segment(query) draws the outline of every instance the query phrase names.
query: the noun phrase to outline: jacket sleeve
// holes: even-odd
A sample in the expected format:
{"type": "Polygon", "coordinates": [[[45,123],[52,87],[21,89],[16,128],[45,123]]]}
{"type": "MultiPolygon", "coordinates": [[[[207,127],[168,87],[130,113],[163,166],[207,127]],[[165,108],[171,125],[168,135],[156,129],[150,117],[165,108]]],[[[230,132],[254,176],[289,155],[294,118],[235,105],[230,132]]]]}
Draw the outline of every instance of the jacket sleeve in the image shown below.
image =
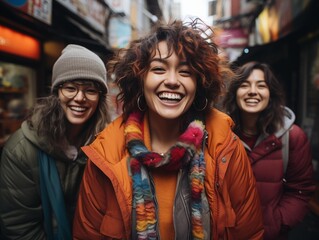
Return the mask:
{"type": "Polygon", "coordinates": [[[105,181],[100,181],[99,170],[93,163],[89,159],[83,176],[78,198],[76,210],[73,223],[73,239],[88,239],[93,240],[98,239],[102,239],[102,235],[100,233],[100,227],[102,223],[103,217],[103,213],[102,206],[106,204],[106,199],[103,193],[101,183],[105,181]]]}
{"type": "Polygon", "coordinates": [[[18,134],[12,135],[12,137],[7,143],[2,152],[0,166],[0,211],[1,239],[45,239],[45,234],[42,225],[43,224],[41,203],[37,186],[37,180],[33,173],[36,167],[34,164],[36,161],[35,148],[25,139],[20,141],[18,138],[18,134]]]}
{"type": "MultiPolygon", "coordinates": [[[[85,169],[81,185],[75,214],[73,224],[73,239],[93,240],[108,239],[129,239],[126,234],[121,215],[121,210],[116,198],[113,186],[111,183],[109,178],[90,160],[89,160],[85,169]]],[[[130,213],[128,213],[129,217],[130,213]]]]}
{"type": "Polygon", "coordinates": [[[286,181],[284,184],[284,193],[276,210],[280,212],[282,219],[282,224],[283,228],[292,228],[302,221],[308,210],[308,202],[315,189],[315,185],[313,177],[313,172],[312,159],[310,145],[306,135],[301,128],[294,124],[289,135],[290,135],[289,142],[289,158],[286,176],[286,181]]]}
{"type": "Polygon", "coordinates": [[[232,207],[236,218],[233,228],[228,229],[229,239],[245,240],[248,239],[252,240],[263,239],[264,230],[262,218],[262,212],[259,197],[257,191],[255,178],[246,152],[241,142],[238,137],[235,137],[235,149],[232,151],[228,168],[225,177],[225,183],[227,180],[227,189],[232,207]]]}

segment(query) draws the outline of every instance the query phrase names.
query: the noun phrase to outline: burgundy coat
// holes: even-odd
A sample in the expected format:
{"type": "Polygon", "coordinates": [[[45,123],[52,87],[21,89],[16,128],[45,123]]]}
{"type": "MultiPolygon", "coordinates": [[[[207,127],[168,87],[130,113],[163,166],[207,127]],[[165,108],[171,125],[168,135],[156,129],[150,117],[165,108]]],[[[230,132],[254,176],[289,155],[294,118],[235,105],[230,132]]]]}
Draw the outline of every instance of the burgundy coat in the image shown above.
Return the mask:
{"type": "MultiPolygon", "coordinates": [[[[315,188],[313,177],[313,170],[310,144],[304,131],[294,123],[290,128],[289,147],[289,159],[285,177],[283,168],[281,135],[273,134],[258,140],[258,142],[252,150],[245,144],[244,144],[251,161],[252,168],[256,178],[258,191],[260,196],[263,212],[263,218],[265,230],[264,240],[287,239],[288,230],[292,228],[302,221],[308,210],[307,204],[315,188]]],[[[281,134],[285,131],[281,130],[281,134]]]]}

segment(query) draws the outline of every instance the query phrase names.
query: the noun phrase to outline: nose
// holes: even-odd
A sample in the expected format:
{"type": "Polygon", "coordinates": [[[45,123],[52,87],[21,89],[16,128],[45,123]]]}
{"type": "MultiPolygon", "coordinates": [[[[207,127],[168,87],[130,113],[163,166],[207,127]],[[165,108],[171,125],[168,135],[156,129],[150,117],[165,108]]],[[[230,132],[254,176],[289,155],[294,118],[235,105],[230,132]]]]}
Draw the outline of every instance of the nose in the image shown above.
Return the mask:
{"type": "Polygon", "coordinates": [[[257,89],[255,85],[251,85],[248,92],[249,95],[256,95],[257,93],[257,89]]]}
{"type": "Polygon", "coordinates": [[[180,83],[178,79],[178,75],[175,73],[172,73],[168,74],[168,75],[166,79],[165,78],[164,84],[169,87],[173,87],[175,88],[179,86],[180,84],[180,83]]]}
{"type": "Polygon", "coordinates": [[[77,93],[74,98],[75,101],[81,101],[85,100],[86,96],[85,97],[84,91],[79,89],[77,93]]]}

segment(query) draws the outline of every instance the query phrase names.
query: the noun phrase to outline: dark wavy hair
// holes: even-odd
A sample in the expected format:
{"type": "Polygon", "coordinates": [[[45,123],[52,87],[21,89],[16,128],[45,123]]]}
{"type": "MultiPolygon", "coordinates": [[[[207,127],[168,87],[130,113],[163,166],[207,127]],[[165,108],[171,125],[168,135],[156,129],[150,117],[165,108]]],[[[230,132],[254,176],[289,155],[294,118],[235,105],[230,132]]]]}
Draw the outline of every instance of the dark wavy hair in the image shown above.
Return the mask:
{"type": "MultiPolygon", "coordinates": [[[[38,99],[37,102],[28,114],[27,118],[27,122],[30,128],[35,130],[40,138],[44,136],[46,140],[47,144],[50,148],[49,151],[52,152],[61,149],[61,144],[63,139],[65,139],[67,126],[67,120],[64,112],[61,106],[60,101],[57,94],[57,89],[55,89],[52,95],[38,99]]],[[[95,138],[96,134],[103,130],[110,121],[110,117],[108,109],[107,96],[106,92],[102,92],[99,101],[98,106],[95,112],[92,117],[88,120],[82,133],[82,138],[80,145],[82,146],[86,144],[91,142],[95,138]]]]}
{"type": "MultiPolygon", "coordinates": [[[[139,96],[143,94],[143,79],[149,69],[151,60],[154,56],[158,47],[159,42],[165,41],[168,47],[169,52],[169,56],[174,53],[181,57],[185,58],[188,63],[190,68],[197,78],[197,89],[194,103],[188,112],[198,113],[194,104],[196,103],[198,108],[205,105],[206,97],[208,106],[212,106],[218,99],[224,86],[223,77],[231,77],[233,73],[225,62],[221,60],[218,54],[218,47],[214,41],[214,33],[212,29],[197,18],[187,23],[177,20],[169,24],[159,23],[148,36],[139,39],[131,42],[128,48],[122,49],[109,61],[107,66],[109,77],[113,77],[118,86],[120,91],[117,96],[117,100],[123,103],[123,120],[126,121],[130,113],[138,110],[137,100],[139,96]]],[[[202,112],[209,111],[208,107],[202,112]]]]}
{"type": "Polygon", "coordinates": [[[270,95],[269,103],[267,107],[261,113],[257,121],[257,128],[260,133],[268,134],[272,134],[276,132],[279,128],[283,126],[284,122],[284,112],[283,107],[285,104],[285,97],[280,83],[274,74],[271,68],[268,64],[253,61],[245,64],[235,70],[237,76],[229,84],[227,93],[223,101],[223,106],[225,110],[232,118],[236,124],[235,131],[238,131],[241,127],[240,109],[239,108],[236,101],[236,94],[238,89],[243,82],[247,80],[247,79],[254,69],[258,69],[263,71],[266,83],[269,89],[270,95]]]}

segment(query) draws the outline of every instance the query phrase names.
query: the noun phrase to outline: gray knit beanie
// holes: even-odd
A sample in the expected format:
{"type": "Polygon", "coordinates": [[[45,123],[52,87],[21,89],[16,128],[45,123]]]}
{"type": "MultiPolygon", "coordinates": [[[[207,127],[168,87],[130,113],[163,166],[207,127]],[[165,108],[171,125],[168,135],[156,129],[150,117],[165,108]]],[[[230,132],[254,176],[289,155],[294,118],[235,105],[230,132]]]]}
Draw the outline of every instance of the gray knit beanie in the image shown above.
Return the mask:
{"type": "Polygon", "coordinates": [[[79,45],[69,44],[62,51],[61,55],[54,64],[52,72],[52,80],[51,93],[60,84],[66,81],[75,80],[92,80],[98,82],[102,86],[104,91],[106,92],[108,91],[106,75],[106,70],[105,65],[99,56],[94,53],[86,48],[79,45]]]}

